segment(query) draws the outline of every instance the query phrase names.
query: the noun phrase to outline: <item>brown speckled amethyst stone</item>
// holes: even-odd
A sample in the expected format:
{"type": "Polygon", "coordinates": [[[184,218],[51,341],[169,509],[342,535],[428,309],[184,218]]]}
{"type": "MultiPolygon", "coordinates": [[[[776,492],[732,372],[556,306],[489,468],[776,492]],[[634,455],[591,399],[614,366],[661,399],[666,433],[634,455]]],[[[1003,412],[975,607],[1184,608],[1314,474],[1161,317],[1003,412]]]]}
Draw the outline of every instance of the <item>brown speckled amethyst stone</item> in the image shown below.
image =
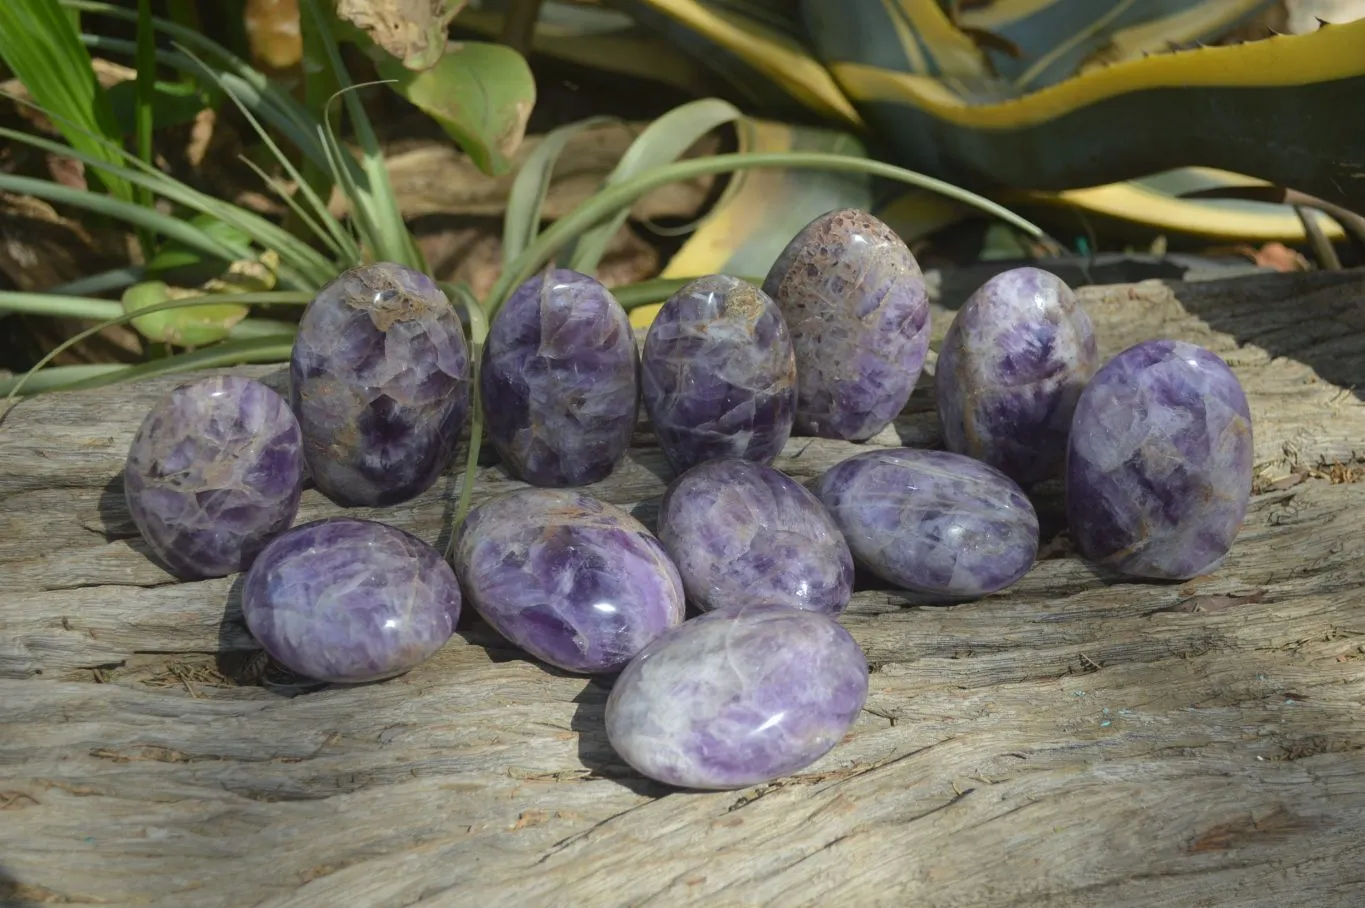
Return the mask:
{"type": "Polygon", "coordinates": [[[885,428],[904,408],[921,374],[928,348],[930,321],[927,291],[921,269],[907,246],[889,226],[865,211],[843,208],[818,217],[792,239],[770,270],[762,288],[779,305],[792,336],[798,372],[798,398],[794,429],[800,434],[863,441],[885,428]]]}

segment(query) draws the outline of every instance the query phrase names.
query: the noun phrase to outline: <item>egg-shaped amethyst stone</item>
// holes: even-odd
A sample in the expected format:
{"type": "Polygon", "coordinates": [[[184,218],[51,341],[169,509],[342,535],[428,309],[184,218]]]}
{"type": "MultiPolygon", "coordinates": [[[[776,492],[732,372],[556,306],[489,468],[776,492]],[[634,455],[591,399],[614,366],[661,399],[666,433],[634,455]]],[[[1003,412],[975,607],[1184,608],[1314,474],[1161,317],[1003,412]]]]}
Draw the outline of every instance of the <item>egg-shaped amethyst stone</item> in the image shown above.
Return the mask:
{"type": "Polygon", "coordinates": [[[461,592],[452,567],[429,545],[409,533],[379,522],[347,518],[328,518],[301,525],[277,537],[258,557],[246,575],[242,591],[242,614],[252,635],[273,658],[294,672],[318,680],[337,683],[356,683],[383,680],[411,670],[440,649],[452,635],[461,611],[461,592]]]}
{"type": "Polygon", "coordinates": [[[1072,539],[1084,557],[1130,576],[1159,579],[1186,579],[1215,570],[1230,550],[1247,511],[1252,482],[1253,436],[1248,401],[1234,373],[1220,357],[1198,345],[1172,340],[1152,340],[1132,346],[1104,364],[1081,394],[1073,418],[1066,467],[1066,503],[1072,539]]]}
{"type": "Polygon", "coordinates": [[[905,243],[889,226],[865,211],[841,208],[816,218],[790,241],[768,273],[762,288],[780,308],[793,339],[798,377],[798,396],[795,429],[800,434],[863,441],[889,425],[905,406],[921,374],[929,345],[930,319],[927,291],[921,268],[905,243]]]}
{"type": "Polygon", "coordinates": [[[173,390],[149,411],[131,443],[123,475],[125,496],[133,522],[152,551],[181,580],[220,577],[246,568],[268,542],[289,527],[297,513],[304,466],[300,428],[284,399],[264,384],[242,376],[222,375],[194,380],[173,390]]]}
{"type": "Polygon", "coordinates": [[[609,475],[628,450],[638,412],[637,347],[627,314],[607,289],[592,277],[567,269],[558,269],[529,278],[506,301],[491,324],[479,373],[486,432],[513,476],[541,487],[579,486],[598,481],[609,475]]]}
{"type": "Polygon", "coordinates": [[[1077,398],[1100,364],[1091,321],[1068,286],[1054,274],[1031,266],[1010,269],[987,280],[963,305],[946,334],[940,350],[935,377],[937,405],[946,448],[993,465],[1020,484],[1030,484],[1059,473],[1065,459],[1067,442],[1077,398]]]}
{"type": "Polygon", "coordinates": [[[749,283],[721,274],[694,279],[668,299],[652,321],[645,341],[641,368],[643,399],[660,446],[675,474],[708,460],[733,457],[771,464],[791,435],[796,403],[796,364],[790,336],[780,311],[767,295],[749,283]]]}
{"type": "Polygon", "coordinates": [[[675,562],[689,600],[703,610],[765,602],[833,614],[841,613],[852,595],[855,567],[847,544],[825,508],[807,488],[772,467],[740,458],[707,461],[690,469],[670,483],[661,502],[658,520],[658,538],[675,562]]]}
{"type": "Polygon", "coordinates": [[[491,627],[514,645],[546,663],[573,673],[616,673],[644,646],[683,620],[685,594],[677,571],[655,536],[627,512],[577,490],[530,488],[503,494],[472,509],[457,534],[454,565],[470,603],[491,627]]]}
{"type": "Polygon", "coordinates": [[[733,789],[768,782],[804,768],[831,751],[854,725],[868,693],[868,666],[863,652],[847,631],[828,615],[770,603],[717,609],[690,620],[646,646],[616,679],[606,705],[606,732],[616,753],[641,774],[669,785],[695,789],[733,789]]]}
{"type": "Polygon", "coordinates": [[[303,312],[291,357],[291,403],[303,429],[305,457],[318,490],[343,506],[385,506],[409,500],[429,488],[452,461],[469,407],[469,356],[461,322],[443,292],[425,274],[394,263],[381,262],[348,269],[321,289],[303,312]]]}
{"type": "Polygon", "coordinates": [[[946,451],[894,448],[859,453],[833,466],[820,477],[815,491],[843,533],[857,562],[883,580],[936,601],[965,601],[983,596],[1013,584],[1029,570],[1037,555],[1040,528],[1034,507],[1016,483],[995,468],[971,458],[946,451]]]}

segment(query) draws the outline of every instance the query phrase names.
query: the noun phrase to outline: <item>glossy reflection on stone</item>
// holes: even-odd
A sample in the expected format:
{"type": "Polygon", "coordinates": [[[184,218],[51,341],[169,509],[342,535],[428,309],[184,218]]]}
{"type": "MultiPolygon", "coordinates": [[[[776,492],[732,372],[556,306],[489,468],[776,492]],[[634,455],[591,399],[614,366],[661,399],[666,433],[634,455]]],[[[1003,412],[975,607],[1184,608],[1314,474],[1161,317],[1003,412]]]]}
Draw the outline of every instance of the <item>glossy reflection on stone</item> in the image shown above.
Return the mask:
{"type": "Polygon", "coordinates": [[[1061,472],[1077,397],[1100,364],[1092,323],[1071,289],[1055,275],[1034,267],[1022,267],[1006,271],[988,280],[967,300],[948,329],[940,350],[935,377],[937,404],[946,448],[995,466],[1019,483],[1030,484],[1061,472]]]}
{"type": "Polygon", "coordinates": [[[278,537],[261,554],[246,575],[242,596],[242,612],[251,633],[267,652],[285,667],[308,678],[337,683],[355,683],[381,680],[407,672],[427,659],[450,639],[461,612],[461,592],[453,570],[430,545],[404,531],[375,521],[332,517],[302,525],[278,537]]]}
{"type": "Polygon", "coordinates": [[[798,375],[798,398],[795,428],[799,434],[863,441],[883,430],[904,409],[921,373],[929,346],[930,318],[927,291],[921,269],[905,243],[882,221],[862,210],[844,209],[822,214],[792,239],[770,270],[762,288],[780,307],[792,336],[798,375]]]}
{"type": "Polygon", "coordinates": [[[293,347],[291,366],[291,402],[302,426],[307,462],[318,489],[339,505],[385,506],[409,500],[429,488],[451,463],[469,408],[469,355],[460,320],[446,297],[428,276],[400,265],[382,262],[350,269],[325,286],[304,311],[293,347]]]}
{"type": "Polygon", "coordinates": [[[736,457],[771,464],[791,435],[796,403],[796,365],[790,336],[781,314],[771,299],[756,287],[730,276],[712,275],[690,282],[666,301],[652,322],[645,341],[642,362],[642,396],[661,448],[676,474],[712,458],[736,457]]]}
{"type": "Polygon", "coordinates": [[[246,377],[226,375],[199,379],[176,388],[149,411],[130,445],[123,475],[126,500],[135,525],[152,551],[181,579],[219,577],[244,569],[268,542],[291,525],[298,509],[304,465],[299,425],[283,398],[264,384],[246,377]]]}
{"type": "Polygon", "coordinates": [[[605,479],[628,451],[638,413],[637,347],[627,314],[607,289],[592,277],[567,269],[557,269],[528,279],[505,302],[490,327],[480,372],[485,428],[498,453],[513,475],[534,486],[579,486],[605,479]]]}
{"type": "Polygon", "coordinates": [[[697,789],[734,789],[771,781],[802,769],[831,751],[853,726],[868,693],[868,667],[863,652],[847,631],[828,615],[769,603],[714,610],[691,620],[650,644],[628,665],[615,682],[606,707],[606,731],[612,747],[632,768],[653,779],[674,786],[697,789]]]}
{"type": "Polygon", "coordinates": [[[855,567],[847,543],[823,506],[807,488],[772,467],[740,459],[706,461],[671,482],[660,504],[657,535],[677,566],[689,599],[701,610],[766,602],[833,614],[843,611],[852,594],[855,567]]]}
{"type": "Polygon", "coordinates": [[[615,673],[645,645],[684,619],[684,591],[678,573],[658,540],[632,515],[577,490],[528,488],[508,493],[473,507],[458,532],[455,549],[455,568],[471,605],[503,637],[536,658],[567,671],[579,673],[615,673]]]}
{"type": "Polygon", "coordinates": [[[1021,489],[1001,472],[975,459],[945,451],[893,448],[856,454],[824,472],[815,491],[843,532],[856,561],[883,580],[934,600],[957,601],[974,599],[1010,586],[1026,573],[1035,561],[1039,542],[1039,526],[1035,510],[1021,489]]]}
{"type": "Polygon", "coordinates": [[[1185,579],[1213,571],[1229,552],[1247,511],[1252,482],[1253,436],[1248,401],[1234,373],[1220,357],[1197,345],[1171,339],[1139,343],[1114,357],[1099,370],[1080,397],[1073,420],[1067,463],[1067,508],[1072,537],[1083,556],[1130,576],[1164,579],[1185,579]]]}

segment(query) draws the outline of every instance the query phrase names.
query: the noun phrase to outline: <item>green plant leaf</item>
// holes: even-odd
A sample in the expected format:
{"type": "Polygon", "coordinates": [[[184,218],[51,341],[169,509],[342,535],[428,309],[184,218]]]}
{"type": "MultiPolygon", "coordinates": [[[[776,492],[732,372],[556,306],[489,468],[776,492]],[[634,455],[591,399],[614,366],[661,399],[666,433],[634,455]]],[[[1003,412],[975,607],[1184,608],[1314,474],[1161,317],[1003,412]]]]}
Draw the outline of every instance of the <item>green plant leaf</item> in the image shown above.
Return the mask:
{"type": "MultiPolygon", "coordinates": [[[[131,319],[134,328],[148,340],[187,347],[200,347],[215,343],[228,337],[231,328],[247,316],[249,309],[246,305],[226,303],[219,305],[208,305],[182,309],[162,310],[131,319]]],[[[173,287],[161,281],[146,281],[125,289],[121,300],[124,310],[132,314],[173,299],[186,299],[204,295],[201,291],[173,287]]]]}
{"type": "MultiPolygon", "coordinates": [[[[636,176],[677,160],[702,138],[717,127],[744,118],[740,110],[728,102],[713,97],[681,105],[651,123],[631,145],[606,180],[606,186],[618,185],[636,176]]],[[[590,274],[595,271],[611,240],[629,216],[629,207],[615,212],[598,224],[584,231],[577,238],[567,259],[568,268],[590,274]]]]}
{"type": "Polygon", "coordinates": [[[613,117],[601,116],[585,119],[561,126],[549,132],[519,166],[508,196],[505,212],[501,256],[504,263],[515,260],[534,239],[539,231],[543,207],[556,163],[575,134],[600,124],[620,121],[613,117]]]}
{"type": "MultiPolygon", "coordinates": [[[[146,277],[163,279],[171,283],[183,286],[199,284],[220,273],[228,267],[232,260],[208,255],[197,248],[178,240],[173,240],[165,243],[145,266],[146,277]]],[[[252,241],[246,233],[214,217],[203,214],[197,214],[187,220],[206,234],[226,242],[246,247],[252,241]]]]}
{"type": "MultiPolygon", "coordinates": [[[[173,82],[158,81],[154,83],[151,101],[153,120],[158,129],[192,122],[202,109],[212,106],[213,99],[196,84],[181,81],[173,82]]],[[[136,129],[137,86],[135,81],[130,80],[117,83],[109,88],[106,93],[120,134],[132,134],[136,129]]]]}
{"type": "Polygon", "coordinates": [[[448,25],[465,4],[466,0],[337,0],[334,13],[338,19],[363,31],[377,44],[409,70],[421,70],[434,66],[444,53],[448,25]]]}
{"type": "Polygon", "coordinates": [[[511,160],[524,137],[526,125],[536,99],[536,84],[526,60],[514,50],[501,44],[472,42],[453,43],[433,66],[417,72],[405,68],[399,60],[380,51],[375,57],[376,68],[383,79],[392,79],[394,90],[433,118],[485,174],[502,175],[511,168],[511,160]]]}

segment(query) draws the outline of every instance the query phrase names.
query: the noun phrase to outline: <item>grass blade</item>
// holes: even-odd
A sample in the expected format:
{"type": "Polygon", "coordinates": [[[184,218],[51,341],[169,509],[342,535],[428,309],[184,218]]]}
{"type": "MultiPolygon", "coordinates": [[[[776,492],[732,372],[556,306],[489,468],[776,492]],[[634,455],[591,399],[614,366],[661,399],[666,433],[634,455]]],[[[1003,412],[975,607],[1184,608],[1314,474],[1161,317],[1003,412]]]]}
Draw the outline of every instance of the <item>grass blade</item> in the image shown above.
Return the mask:
{"type": "MultiPolygon", "coordinates": [[[[654,121],[636,138],[606,180],[606,186],[618,185],[636,176],[677,160],[700,139],[721,125],[744,119],[741,111],[729,102],[713,98],[707,98],[681,105],[654,121]]],[[[595,271],[611,240],[629,216],[629,207],[614,213],[610,218],[584,231],[577,239],[568,260],[568,267],[590,275],[595,271]]]]}
{"type": "Polygon", "coordinates": [[[60,389],[71,391],[90,389],[120,382],[248,363],[284,363],[290,359],[293,341],[293,335],[278,335],[233,341],[228,341],[203,349],[165,357],[148,363],[125,367],[119,371],[96,375],[70,382],[60,389]]]}
{"type": "Polygon", "coordinates": [[[65,351],[94,335],[109,328],[128,323],[134,318],[174,309],[235,303],[251,305],[306,305],[313,297],[311,293],[269,291],[269,292],[235,294],[207,294],[203,297],[175,300],[147,307],[132,313],[124,313],[101,322],[68,338],[43,357],[11,387],[6,396],[6,400],[13,399],[27,384],[30,378],[36,374],[65,351]]]}
{"type": "MultiPolygon", "coordinates": [[[[81,381],[128,370],[133,367],[126,364],[105,363],[101,364],[83,364],[52,367],[35,376],[26,384],[31,395],[54,390],[62,390],[71,385],[81,381]]],[[[21,381],[21,375],[0,379],[0,394],[8,394],[11,388],[21,381]]]]}
{"type": "Polygon", "coordinates": [[[11,291],[2,291],[0,295],[0,313],[10,313],[65,318],[94,319],[102,320],[117,317],[123,310],[120,304],[112,301],[73,295],[11,291]]]}
{"type": "Polygon", "coordinates": [[[532,242],[539,231],[544,202],[549,190],[555,165],[574,135],[594,126],[610,123],[622,123],[617,117],[600,116],[585,119],[559,127],[547,133],[518,169],[508,196],[504,221],[502,259],[504,263],[512,261],[532,242]]]}

